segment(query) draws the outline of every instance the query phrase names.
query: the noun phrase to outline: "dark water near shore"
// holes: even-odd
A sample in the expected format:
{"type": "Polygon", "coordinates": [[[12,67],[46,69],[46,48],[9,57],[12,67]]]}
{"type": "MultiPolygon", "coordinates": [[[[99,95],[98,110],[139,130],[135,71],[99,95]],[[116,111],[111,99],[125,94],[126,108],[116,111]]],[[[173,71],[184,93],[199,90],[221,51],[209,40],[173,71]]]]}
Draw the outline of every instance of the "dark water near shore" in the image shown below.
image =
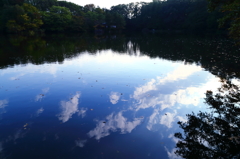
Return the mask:
{"type": "Polygon", "coordinates": [[[239,84],[239,48],[231,41],[225,38],[210,36],[174,35],[141,35],[127,36],[121,35],[95,36],[82,36],[50,35],[42,37],[31,37],[17,36],[1,37],[0,52],[0,158],[13,159],[17,158],[28,159],[45,159],[49,158],[70,159],[80,158],[93,159],[97,158],[115,159],[178,158],[174,153],[177,140],[173,134],[177,132],[182,132],[177,123],[179,121],[186,121],[186,114],[200,111],[209,111],[208,106],[204,101],[206,90],[216,91],[221,85],[220,79],[231,79],[234,83],[239,84]]]}

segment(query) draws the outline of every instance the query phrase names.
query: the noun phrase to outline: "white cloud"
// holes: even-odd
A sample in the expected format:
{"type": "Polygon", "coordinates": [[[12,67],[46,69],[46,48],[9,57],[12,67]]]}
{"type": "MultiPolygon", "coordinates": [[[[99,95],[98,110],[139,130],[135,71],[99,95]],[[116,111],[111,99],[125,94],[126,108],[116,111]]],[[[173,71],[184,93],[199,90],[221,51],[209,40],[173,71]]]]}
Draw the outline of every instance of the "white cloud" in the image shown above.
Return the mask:
{"type": "Polygon", "coordinates": [[[174,153],[177,149],[175,148],[172,149],[171,152],[165,147],[164,147],[167,152],[169,159],[182,159],[182,158],[178,156],[174,153]]]}
{"type": "Polygon", "coordinates": [[[117,104],[119,100],[121,95],[119,94],[121,93],[115,92],[111,92],[109,98],[110,98],[110,102],[113,104],[117,104]]]}
{"type": "Polygon", "coordinates": [[[35,98],[35,101],[42,101],[40,100],[44,97],[43,96],[42,94],[38,94],[35,98]]]}
{"type": "Polygon", "coordinates": [[[173,121],[174,123],[174,119],[177,113],[175,110],[174,113],[168,113],[170,112],[166,113],[164,114],[166,115],[162,115],[160,120],[160,124],[162,124],[168,127],[169,128],[173,127],[172,126],[173,121]]]}
{"type": "Polygon", "coordinates": [[[132,56],[128,54],[120,54],[117,52],[113,52],[113,51],[109,49],[109,50],[100,51],[93,55],[89,55],[88,53],[83,53],[78,57],[77,58],[80,63],[76,63],[77,65],[81,65],[81,66],[86,63],[93,62],[100,64],[104,64],[105,63],[112,66],[113,67],[117,66],[117,64],[121,64],[134,66],[134,64],[138,63],[142,63],[150,59],[150,57],[145,55],[141,55],[140,52],[135,54],[132,56]],[[110,59],[111,59],[111,61],[107,60],[110,59]]]}
{"type": "Polygon", "coordinates": [[[149,120],[147,125],[147,129],[153,131],[153,126],[159,124],[160,122],[160,115],[159,110],[155,109],[154,110],[153,114],[149,117],[149,120]]]}
{"type": "Polygon", "coordinates": [[[76,140],[75,142],[76,146],[81,147],[81,148],[84,147],[87,141],[88,140],[76,140]]]}
{"type": "MultiPolygon", "coordinates": [[[[191,101],[188,99],[182,97],[182,96],[187,97],[191,94],[199,91],[198,88],[194,87],[190,87],[185,89],[179,90],[176,91],[178,92],[172,92],[172,94],[163,94],[162,90],[163,90],[166,83],[185,79],[193,74],[202,70],[201,67],[192,65],[183,65],[178,67],[164,78],[157,77],[156,79],[153,79],[149,82],[142,86],[136,88],[133,95],[133,98],[138,101],[139,104],[137,110],[151,107],[155,107],[157,105],[161,105],[162,110],[169,107],[173,106],[176,102],[183,104],[192,104],[196,105],[197,101],[191,97],[191,101]]],[[[167,84],[170,85],[171,87],[171,84],[167,84]]],[[[174,88],[177,89],[179,88],[174,88]]]]}
{"type": "Polygon", "coordinates": [[[180,66],[172,72],[168,73],[166,77],[162,79],[160,77],[159,83],[163,84],[167,82],[180,80],[185,79],[193,74],[202,70],[203,69],[199,66],[193,65],[182,65],[180,66]]]}
{"type": "Polygon", "coordinates": [[[1,75],[12,73],[15,73],[16,75],[12,77],[10,77],[10,80],[17,80],[21,78],[19,77],[22,77],[28,74],[37,73],[45,73],[53,75],[55,78],[56,76],[56,75],[58,68],[58,64],[44,64],[40,66],[38,65],[30,64],[28,64],[23,67],[16,67],[4,69],[0,74],[1,75]],[[19,73],[20,72],[22,73],[19,73]]]}
{"type": "Polygon", "coordinates": [[[157,86],[156,81],[157,80],[153,79],[151,81],[144,85],[140,87],[137,87],[134,92],[133,97],[134,99],[138,99],[138,100],[142,99],[142,97],[148,96],[145,94],[151,91],[156,90],[157,90],[157,86]]]}
{"type": "Polygon", "coordinates": [[[44,88],[43,90],[42,88],[41,94],[36,95],[35,100],[36,101],[41,101],[49,91],[49,88],[44,88]]]}
{"type": "Polygon", "coordinates": [[[176,120],[185,122],[187,120],[181,116],[177,116],[177,112],[176,109],[181,109],[182,106],[192,105],[201,107],[202,100],[205,96],[205,92],[210,89],[215,90],[220,86],[219,79],[213,76],[209,76],[204,79],[201,84],[195,85],[190,85],[187,87],[178,87],[174,82],[178,82],[180,85],[179,79],[182,83],[186,83],[188,78],[192,75],[202,70],[201,67],[197,66],[184,65],[176,68],[175,70],[170,73],[164,78],[157,77],[154,79],[152,79],[144,85],[137,87],[131,97],[136,101],[134,105],[129,109],[137,111],[141,109],[153,108],[155,110],[150,117],[147,125],[147,129],[153,131],[157,128],[155,125],[160,124],[164,125],[169,128],[171,128],[174,121],[176,120]],[[165,109],[169,108],[173,109],[174,106],[176,106],[174,113],[166,113],[166,115],[161,113],[165,109]]]}
{"type": "Polygon", "coordinates": [[[37,116],[39,116],[42,112],[43,114],[44,109],[42,108],[41,108],[37,110],[36,115],[37,116]]]}
{"type": "Polygon", "coordinates": [[[173,143],[178,143],[179,139],[175,137],[174,138],[174,134],[171,134],[167,137],[170,138],[175,142],[173,143]]]}
{"type": "Polygon", "coordinates": [[[10,80],[19,80],[20,77],[26,75],[22,73],[14,77],[10,77],[10,80]]]}
{"type": "Polygon", "coordinates": [[[138,118],[136,118],[132,121],[128,121],[127,118],[123,117],[122,112],[117,113],[119,114],[114,115],[113,113],[106,117],[106,120],[104,120],[98,121],[96,128],[92,130],[88,133],[89,137],[95,137],[95,139],[99,140],[99,139],[109,135],[111,130],[113,132],[120,130],[122,134],[128,133],[132,133],[131,132],[135,127],[141,123],[142,119],[138,118]]]}
{"type": "Polygon", "coordinates": [[[78,112],[78,116],[82,116],[82,118],[84,118],[86,114],[86,111],[89,109],[85,108],[81,108],[78,112]]]}
{"type": "Polygon", "coordinates": [[[7,106],[8,102],[8,100],[4,99],[6,100],[0,100],[0,108],[3,108],[7,106]]]}
{"type": "Polygon", "coordinates": [[[183,122],[187,122],[187,119],[183,117],[179,116],[175,117],[180,121],[183,122]]]}
{"type": "Polygon", "coordinates": [[[0,100],[0,115],[7,112],[6,111],[4,108],[7,106],[8,106],[8,100],[4,99],[5,100],[0,100]]]}
{"type": "Polygon", "coordinates": [[[175,116],[177,115],[177,111],[175,109],[173,113],[168,112],[166,113],[161,113],[161,110],[157,109],[154,109],[153,113],[152,114],[149,118],[147,125],[147,129],[151,131],[155,131],[154,126],[157,125],[161,124],[167,126],[165,127],[171,128],[174,121],[176,120],[184,122],[188,121],[186,119],[180,116],[175,116]]]}
{"type": "Polygon", "coordinates": [[[201,70],[202,69],[194,65],[191,69],[190,66],[181,66],[171,73],[166,77],[162,79],[158,77],[154,79],[142,86],[136,88],[132,96],[132,98],[136,100],[135,108],[136,110],[149,108],[151,107],[155,109],[159,109],[163,110],[167,108],[171,108],[177,104],[186,105],[191,105],[198,106],[205,95],[206,90],[210,89],[215,90],[220,86],[219,79],[215,77],[207,77],[200,85],[196,86],[191,86],[184,88],[179,88],[175,83],[171,84],[171,82],[179,80],[184,80],[183,82],[187,82],[183,79],[185,79],[189,76],[201,70]],[[177,72],[186,72],[182,74],[177,74],[177,72]],[[186,70],[184,71],[184,67],[186,70]]]}
{"type": "Polygon", "coordinates": [[[72,116],[74,114],[78,112],[78,106],[79,102],[78,100],[80,97],[80,93],[77,92],[76,95],[75,95],[68,101],[61,101],[61,107],[62,111],[61,114],[57,115],[59,116],[59,121],[60,119],[63,123],[68,121],[72,116]]]}
{"type": "Polygon", "coordinates": [[[42,90],[43,93],[48,93],[49,92],[49,88],[45,88],[43,89],[42,90]]]}

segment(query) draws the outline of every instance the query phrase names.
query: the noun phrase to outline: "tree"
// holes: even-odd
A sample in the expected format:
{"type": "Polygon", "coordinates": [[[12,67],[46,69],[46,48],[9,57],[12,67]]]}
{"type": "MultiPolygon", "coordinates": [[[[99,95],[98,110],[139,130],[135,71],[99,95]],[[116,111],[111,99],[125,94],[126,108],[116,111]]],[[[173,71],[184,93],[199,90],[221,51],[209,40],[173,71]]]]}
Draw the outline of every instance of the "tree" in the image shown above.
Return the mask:
{"type": "Polygon", "coordinates": [[[6,4],[13,5],[22,5],[24,2],[24,0],[7,0],[6,3],[6,4]]]}
{"type": "Polygon", "coordinates": [[[58,6],[65,7],[69,9],[72,14],[72,15],[77,16],[82,16],[84,14],[83,11],[83,7],[73,3],[64,1],[58,1],[58,6]]]}
{"type": "Polygon", "coordinates": [[[84,6],[84,11],[86,12],[90,12],[88,11],[93,12],[95,9],[96,8],[94,4],[88,4],[84,6]]]}
{"type": "Polygon", "coordinates": [[[71,31],[76,32],[85,32],[87,28],[85,24],[85,20],[83,16],[72,16],[72,21],[70,26],[67,27],[69,27],[71,31]]]}
{"type": "Polygon", "coordinates": [[[111,8],[111,12],[114,12],[119,14],[123,16],[125,19],[129,17],[129,13],[127,5],[123,4],[120,4],[116,6],[112,6],[111,8]]]}
{"type": "Polygon", "coordinates": [[[112,16],[114,17],[113,23],[116,25],[117,29],[124,29],[125,25],[126,24],[124,19],[120,14],[116,13],[112,16]]]}
{"type": "Polygon", "coordinates": [[[32,5],[39,9],[41,11],[49,11],[49,10],[52,6],[57,5],[57,0],[25,0],[25,3],[27,3],[32,5]]]}
{"type": "Polygon", "coordinates": [[[4,28],[7,32],[18,33],[16,32],[29,31],[34,31],[38,30],[43,23],[39,12],[37,8],[29,4],[23,3],[23,5],[21,6],[17,5],[11,6],[7,6],[3,11],[3,17],[2,24],[4,28]]]}
{"type": "Polygon", "coordinates": [[[44,28],[48,31],[65,31],[70,23],[72,19],[72,17],[71,13],[69,9],[65,7],[55,6],[54,6],[49,9],[51,10],[47,12],[43,12],[43,16],[44,28]]]}
{"type": "Polygon", "coordinates": [[[114,25],[117,27],[114,29],[124,29],[126,23],[124,17],[118,13],[112,13],[108,12],[107,14],[106,12],[106,24],[111,28],[112,25],[114,25]]]}
{"type": "Polygon", "coordinates": [[[222,80],[222,86],[223,87],[219,88],[219,92],[215,94],[211,91],[207,91],[205,100],[210,107],[212,111],[209,113],[205,112],[201,112],[196,115],[194,114],[187,114],[188,120],[187,122],[177,122],[184,131],[184,136],[180,133],[175,133],[175,137],[180,139],[177,144],[177,149],[175,153],[180,156],[184,158],[200,158],[198,159],[206,158],[227,159],[240,158],[240,153],[239,149],[240,145],[240,90],[238,86],[231,83],[232,81],[222,80]]]}
{"type": "Polygon", "coordinates": [[[25,3],[24,3],[22,7],[24,10],[25,14],[23,16],[24,20],[23,24],[26,30],[35,30],[39,28],[43,23],[41,19],[41,17],[40,13],[37,8],[29,4],[25,3]]]}
{"type": "Polygon", "coordinates": [[[230,23],[229,31],[230,35],[238,39],[240,38],[240,4],[240,0],[208,0],[209,2],[209,10],[212,11],[217,9],[218,10],[221,12],[225,13],[225,14],[219,21],[220,26],[222,26],[227,23],[228,20],[230,23]]]}

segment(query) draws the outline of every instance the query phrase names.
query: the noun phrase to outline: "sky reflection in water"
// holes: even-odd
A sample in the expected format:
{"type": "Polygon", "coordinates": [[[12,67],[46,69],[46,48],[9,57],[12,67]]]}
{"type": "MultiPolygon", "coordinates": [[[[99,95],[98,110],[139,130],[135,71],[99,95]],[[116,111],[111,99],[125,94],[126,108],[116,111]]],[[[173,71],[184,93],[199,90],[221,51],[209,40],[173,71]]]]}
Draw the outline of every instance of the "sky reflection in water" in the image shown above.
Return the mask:
{"type": "Polygon", "coordinates": [[[179,130],[177,121],[186,121],[185,115],[197,110],[207,111],[203,100],[206,90],[214,90],[221,86],[218,79],[197,65],[184,65],[184,62],[174,62],[158,58],[151,58],[139,52],[135,55],[119,54],[110,50],[105,50],[93,55],[86,52],[74,58],[66,59],[61,64],[55,63],[37,65],[29,64],[5,68],[0,70],[0,125],[1,129],[0,144],[0,151],[2,155],[11,158],[18,156],[29,158],[39,156],[47,158],[54,156],[75,158],[73,156],[87,158],[155,158],[177,158],[174,154],[174,148],[177,141],[173,134],[179,130]],[[26,153],[30,149],[36,153],[26,153]]]}

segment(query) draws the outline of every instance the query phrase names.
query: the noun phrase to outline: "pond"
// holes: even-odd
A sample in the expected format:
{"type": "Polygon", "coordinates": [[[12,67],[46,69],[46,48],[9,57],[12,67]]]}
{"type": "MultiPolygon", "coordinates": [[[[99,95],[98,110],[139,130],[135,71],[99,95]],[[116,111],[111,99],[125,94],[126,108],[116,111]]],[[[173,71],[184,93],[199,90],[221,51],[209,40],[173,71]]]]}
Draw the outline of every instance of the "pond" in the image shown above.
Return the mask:
{"type": "Polygon", "coordinates": [[[52,158],[61,159],[75,159],[80,158],[85,159],[136,159],[181,158],[174,153],[178,139],[174,137],[174,133],[184,131],[179,128],[178,121],[187,121],[186,115],[200,110],[208,112],[209,108],[205,102],[206,90],[216,91],[221,85],[220,79],[231,78],[238,84],[239,70],[238,59],[239,50],[232,41],[222,37],[211,36],[175,35],[111,35],[101,36],[79,35],[49,35],[41,37],[6,36],[1,37],[0,64],[0,158],[13,159],[17,158],[32,159],[52,158]]]}

